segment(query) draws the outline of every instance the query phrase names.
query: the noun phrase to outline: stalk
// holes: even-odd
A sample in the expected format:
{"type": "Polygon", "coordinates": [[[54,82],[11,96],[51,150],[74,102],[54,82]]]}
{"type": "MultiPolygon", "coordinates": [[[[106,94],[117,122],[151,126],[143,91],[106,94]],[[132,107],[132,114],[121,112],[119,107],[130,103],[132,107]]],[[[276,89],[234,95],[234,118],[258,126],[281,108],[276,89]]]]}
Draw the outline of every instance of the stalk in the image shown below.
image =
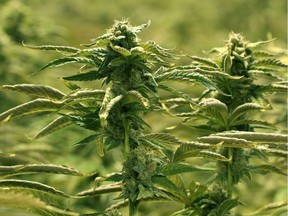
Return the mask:
{"type": "Polygon", "coordinates": [[[122,123],[123,121],[124,133],[124,157],[127,158],[127,156],[130,152],[129,136],[128,129],[128,124],[126,118],[123,118],[122,123]]]}
{"type": "Polygon", "coordinates": [[[232,198],[233,188],[233,180],[232,171],[233,155],[233,148],[229,148],[228,151],[228,158],[232,159],[231,160],[228,164],[227,169],[227,192],[228,198],[232,198]]]}
{"type": "Polygon", "coordinates": [[[129,216],[136,216],[137,214],[138,209],[140,201],[135,201],[131,199],[129,201],[129,216]]]}

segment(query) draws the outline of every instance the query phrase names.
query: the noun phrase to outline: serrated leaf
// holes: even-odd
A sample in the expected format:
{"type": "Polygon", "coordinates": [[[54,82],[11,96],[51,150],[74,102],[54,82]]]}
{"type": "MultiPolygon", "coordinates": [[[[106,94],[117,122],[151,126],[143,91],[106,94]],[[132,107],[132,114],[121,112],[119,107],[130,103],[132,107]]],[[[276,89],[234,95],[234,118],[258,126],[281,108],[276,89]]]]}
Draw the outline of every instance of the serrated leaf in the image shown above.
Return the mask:
{"type": "Polygon", "coordinates": [[[263,164],[265,165],[249,165],[247,168],[255,173],[263,174],[264,175],[268,173],[272,172],[283,175],[287,176],[287,173],[283,171],[277,167],[273,165],[267,164],[263,164]]]}
{"type": "Polygon", "coordinates": [[[70,81],[80,81],[84,82],[87,81],[91,81],[98,80],[105,77],[106,75],[107,74],[101,73],[100,72],[96,70],[91,70],[93,71],[84,72],[86,73],[81,73],[74,75],[66,77],[62,77],[62,79],[70,81]]]}
{"type": "Polygon", "coordinates": [[[227,147],[246,148],[252,148],[252,149],[257,147],[257,145],[244,139],[237,138],[233,137],[226,137],[215,134],[216,135],[211,135],[197,138],[198,141],[201,142],[208,143],[212,145],[214,145],[220,143],[222,144],[220,145],[227,147]]]}
{"type": "MultiPolygon", "coordinates": [[[[100,121],[102,126],[105,126],[106,124],[106,120],[109,115],[110,112],[114,105],[118,103],[123,97],[123,95],[119,95],[117,96],[112,99],[106,104],[104,104],[104,100],[106,99],[103,100],[103,104],[99,112],[100,121]]],[[[105,96],[106,98],[106,95],[105,96]]]]}
{"type": "Polygon", "coordinates": [[[215,148],[221,145],[221,143],[215,145],[211,145],[206,143],[190,142],[189,143],[183,144],[179,147],[176,150],[173,159],[174,163],[175,162],[181,161],[189,157],[195,157],[200,156],[200,152],[204,149],[210,149],[215,148]]]}
{"type": "Polygon", "coordinates": [[[98,187],[94,187],[90,189],[77,193],[76,196],[81,197],[90,197],[99,196],[103,194],[118,192],[121,192],[123,187],[122,184],[116,183],[117,184],[113,184],[103,185],[98,187]]]}
{"type": "Polygon", "coordinates": [[[201,106],[200,109],[207,113],[209,118],[213,118],[218,124],[222,126],[227,127],[228,123],[228,109],[226,105],[220,101],[212,98],[208,99],[202,101],[200,105],[201,106]]]}
{"type": "Polygon", "coordinates": [[[201,157],[214,160],[220,161],[227,162],[231,161],[231,158],[227,158],[224,156],[218,153],[210,151],[205,150],[201,150],[203,151],[200,151],[198,155],[197,156],[197,157],[201,157]]]}
{"type": "Polygon", "coordinates": [[[166,176],[173,175],[182,174],[180,173],[188,172],[192,172],[207,171],[211,171],[211,169],[204,168],[190,165],[191,164],[177,163],[171,163],[173,164],[168,164],[164,166],[159,169],[159,172],[166,176]]]}
{"type": "Polygon", "coordinates": [[[1,189],[0,192],[0,206],[6,208],[12,208],[23,209],[23,213],[28,211],[28,209],[32,211],[41,209],[46,210],[49,212],[57,213],[63,215],[79,216],[79,214],[75,212],[63,210],[50,205],[35,197],[30,194],[25,193],[16,191],[1,189]]]}
{"type": "Polygon", "coordinates": [[[4,112],[0,114],[0,122],[9,116],[11,116],[10,119],[19,118],[24,116],[38,113],[43,112],[52,111],[56,111],[60,109],[62,105],[59,103],[57,103],[47,99],[35,99],[35,100],[19,105],[4,112]]]}
{"type": "Polygon", "coordinates": [[[35,46],[27,45],[23,43],[22,43],[24,46],[32,49],[45,50],[51,50],[60,51],[76,53],[80,51],[80,49],[73,47],[67,46],[63,46],[47,45],[35,46]]]}
{"type": "Polygon", "coordinates": [[[91,134],[93,135],[89,135],[89,136],[74,144],[75,145],[81,145],[92,142],[93,141],[103,136],[102,134],[91,134]]]}
{"type": "Polygon", "coordinates": [[[185,193],[181,190],[171,181],[167,178],[163,176],[153,176],[151,179],[155,186],[158,188],[162,189],[170,194],[171,194],[171,198],[173,198],[180,201],[185,201],[187,197],[186,193],[185,193]]]}
{"type": "Polygon", "coordinates": [[[167,133],[151,133],[153,134],[149,134],[145,135],[145,139],[146,138],[158,141],[159,142],[162,144],[174,145],[176,144],[180,144],[184,143],[175,137],[167,133]]]}
{"type": "Polygon", "coordinates": [[[253,66],[274,66],[283,67],[287,67],[288,65],[282,62],[278,59],[270,58],[272,59],[263,59],[257,60],[253,62],[253,66]]]}
{"type": "Polygon", "coordinates": [[[46,126],[36,134],[33,138],[33,139],[37,139],[43,137],[56,131],[66,127],[72,124],[71,120],[65,116],[60,116],[62,117],[59,117],[46,126]]]}
{"type": "Polygon", "coordinates": [[[265,109],[266,108],[258,104],[254,103],[246,103],[241,105],[236,108],[233,111],[230,116],[229,121],[229,125],[233,125],[233,122],[244,115],[248,112],[252,111],[261,110],[265,109]]]}
{"type": "Polygon", "coordinates": [[[132,91],[127,92],[127,94],[123,97],[122,102],[123,104],[128,103],[135,102],[135,101],[142,105],[143,107],[148,108],[149,108],[149,103],[148,99],[147,99],[143,96],[142,96],[140,92],[132,90],[132,91]]]}
{"type": "Polygon", "coordinates": [[[9,188],[13,189],[13,188],[17,189],[28,190],[37,191],[48,194],[63,197],[69,198],[72,197],[68,195],[61,191],[56,189],[53,187],[37,182],[33,181],[21,180],[11,179],[7,179],[9,180],[0,180],[0,188],[9,188]]]}
{"type": "Polygon", "coordinates": [[[85,89],[80,89],[82,90],[77,90],[77,91],[67,95],[64,99],[64,100],[68,102],[76,99],[83,98],[92,98],[96,100],[97,99],[103,99],[104,95],[105,95],[105,91],[104,90],[100,90],[96,89],[95,90],[85,89]]]}
{"type": "Polygon", "coordinates": [[[61,174],[68,175],[81,176],[85,175],[72,168],[65,166],[56,165],[50,164],[26,164],[28,165],[24,165],[4,166],[0,166],[0,176],[5,176],[3,177],[9,176],[38,173],[48,173],[61,174]]]}
{"type": "Polygon", "coordinates": [[[15,85],[3,85],[3,89],[6,90],[14,91],[23,93],[30,94],[35,96],[42,97],[50,99],[54,99],[59,100],[65,96],[65,94],[58,90],[52,87],[46,85],[34,84],[19,84],[15,85]]]}
{"type": "Polygon", "coordinates": [[[264,45],[271,42],[275,40],[275,38],[272,38],[272,39],[264,41],[260,41],[252,43],[251,42],[246,44],[247,48],[253,48],[257,47],[261,45],[264,45]]]}
{"type": "Polygon", "coordinates": [[[82,57],[63,57],[65,58],[61,58],[53,60],[39,69],[34,73],[32,75],[47,68],[52,67],[56,67],[71,63],[85,63],[93,65],[95,64],[94,61],[88,58],[82,57]]]}
{"type": "Polygon", "coordinates": [[[288,87],[287,85],[275,84],[265,84],[267,85],[262,85],[255,91],[260,92],[282,92],[286,93],[288,91],[288,87]]]}
{"type": "Polygon", "coordinates": [[[195,61],[202,63],[206,65],[212,66],[214,68],[219,68],[219,67],[216,62],[212,61],[211,59],[198,57],[196,56],[191,56],[187,55],[187,57],[195,61]]]}
{"type": "Polygon", "coordinates": [[[288,137],[288,136],[283,134],[269,133],[253,132],[235,131],[228,131],[230,132],[225,132],[216,134],[214,135],[225,137],[232,137],[240,139],[244,139],[248,141],[256,142],[273,143],[287,143],[288,137]]]}
{"type": "Polygon", "coordinates": [[[119,45],[114,45],[111,43],[109,44],[112,49],[120,54],[124,56],[130,56],[131,54],[131,52],[125,48],[123,47],[117,46],[119,45]]]}
{"type": "Polygon", "coordinates": [[[236,207],[239,203],[238,199],[227,199],[223,201],[217,209],[218,216],[219,215],[227,215],[232,208],[236,207]]]}

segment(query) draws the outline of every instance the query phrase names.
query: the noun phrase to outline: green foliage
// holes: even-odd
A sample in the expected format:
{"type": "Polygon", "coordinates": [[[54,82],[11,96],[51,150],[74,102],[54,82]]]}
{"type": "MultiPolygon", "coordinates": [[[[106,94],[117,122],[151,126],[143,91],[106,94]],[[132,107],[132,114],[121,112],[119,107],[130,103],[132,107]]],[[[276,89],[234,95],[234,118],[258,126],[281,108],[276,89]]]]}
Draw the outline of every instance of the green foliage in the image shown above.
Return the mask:
{"type": "MultiPolygon", "coordinates": [[[[22,93],[33,96],[32,100],[9,109],[0,114],[0,124],[5,124],[11,120],[38,114],[42,117],[48,114],[55,118],[36,134],[34,138],[41,138],[72,125],[87,129],[90,133],[75,143],[77,150],[88,151],[95,148],[99,156],[103,157],[103,165],[108,151],[117,148],[122,154],[122,169],[106,175],[102,173],[83,174],[73,168],[47,163],[17,163],[17,165],[0,166],[0,187],[8,191],[7,202],[11,202],[9,196],[22,197],[24,193],[28,193],[33,204],[24,202],[22,207],[44,215],[55,214],[66,215],[120,215],[119,209],[128,206],[130,216],[136,215],[139,205],[148,200],[169,200],[182,204],[184,208],[172,215],[196,215],[205,216],[230,215],[234,208],[241,204],[241,198],[235,197],[234,191],[236,184],[247,178],[252,180],[252,174],[266,174],[271,172],[286,176],[283,166],[284,157],[287,156],[287,136],[276,132],[277,125],[259,119],[259,115],[251,116],[251,112],[258,113],[272,109],[266,92],[282,92],[288,88],[284,79],[274,76],[274,69],[281,71],[287,67],[276,55],[263,51],[253,53],[254,49],[270,41],[250,43],[240,34],[231,33],[225,47],[210,50],[217,53],[215,59],[187,55],[192,61],[191,65],[185,66],[177,65],[171,61],[179,57],[173,50],[163,48],[153,41],[143,42],[138,38],[138,33],[149,26],[150,22],[139,26],[132,26],[128,20],[121,20],[114,23],[107,33],[94,39],[83,48],[49,45],[36,46],[24,45],[32,49],[58,52],[62,56],[51,61],[39,69],[34,74],[47,69],[76,63],[82,65],[79,71],[72,75],[60,78],[71,91],[66,93],[48,85],[30,84],[4,85],[1,90],[22,93]],[[164,131],[154,132],[144,114],[158,112],[174,117],[182,125],[191,125],[197,132],[205,130],[205,135],[199,135],[193,140],[185,141],[164,131]],[[39,181],[26,180],[26,174],[37,174],[41,175],[45,173],[83,177],[86,181],[77,192],[71,194],[39,181]],[[169,85],[169,81],[200,85],[206,89],[198,98],[191,98],[189,94],[169,85]],[[58,198],[64,203],[68,199],[85,201],[93,199],[93,208],[90,214],[86,209],[75,209],[56,205],[58,198]],[[97,197],[116,192],[115,197],[122,202],[97,210],[97,197]],[[191,179],[187,186],[182,177],[186,175],[192,176],[200,171],[211,179],[207,182],[198,182],[191,179]],[[254,74],[274,77],[278,81],[265,84],[255,83],[254,74]],[[102,89],[81,87],[89,81],[97,82],[102,81],[102,89]],[[271,158],[282,159],[281,164],[270,164],[265,159],[271,158]],[[192,163],[196,158],[206,164],[200,166],[192,163]],[[159,90],[164,90],[172,94],[165,98],[159,90]],[[257,131],[258,127],[273,130],[268,132],[257,131]],[[95,177],[94,186],[90,186],[91,177],[95,177]],[[82,84],[78,85],[66,81],[76,81],[82,84]],[[48,201],[44,198],[44,194],[52,198],[48,201]],[[261,161],[255,164],[251,160],[261,161]]],[[[2,157],[14,157],[9,153],[3,153],[2,157]]]]}

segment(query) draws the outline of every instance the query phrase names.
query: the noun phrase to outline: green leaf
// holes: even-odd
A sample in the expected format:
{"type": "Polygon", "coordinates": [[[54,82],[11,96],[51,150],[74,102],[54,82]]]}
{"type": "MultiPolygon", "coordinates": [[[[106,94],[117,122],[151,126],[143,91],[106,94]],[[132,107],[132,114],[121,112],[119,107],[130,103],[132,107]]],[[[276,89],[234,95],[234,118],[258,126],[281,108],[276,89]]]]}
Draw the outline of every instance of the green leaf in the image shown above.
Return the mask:
{"type": "Polygon", "coordinates": [[[65,116],[60,116],[62,117],[59,117],[46,126],[36,134],[33,138],[33,139],[37,139],[43,137],[56,131],[66,127],[72,124],[71,120],[65,116]]]}
{"type": "Polygon", "coordinates": [[[57,103],[47,99],[35,99],[35,100],[19,105],[4,112],[0,114],[0,121],[2,121],[3,120],[9,116],[11,116],[10,119],[19,118],[28,115],[35,114],[37,113],[50,111],[50,112],[59,110],[60,109],[62,105],[59,103],[57,103]]]}
{"type": "Polygon", "coordinates": [[[228,124],[228,109],[226,105],[217,99],[210,98],[202,101],[200,105],[201,107],[199,108],[208,114],[209,115],[207,115],[209,119],[212,118],[220,125],[225,127],[226,128],[228,124]]]}
{"type": "Polygon", "coordinates": [[[123,47],[117,46],[119,45],[114,45],[111,43],[109,44],[112,49],[120,54],[124,56],[130,56],[131,54],[131,52],[125,48],[123,47]]]}
{"type": "Polygon", "coordinates": [[[30,190],[34,191],[38,191],[44,193],[46,193],[52,195],[64,197],[68,198],[71,197],[63,192],[52,187],[38,182],[33,181],[19,180],[13,179],[9,179],[7,180],[0,180],[0,188],[19,189],[26,190],[30,191],[30,190]]]}
{"type": "Polygon", "coordinates": [[[29,210],[33,212],[34,211],[42,209],[47,211],[50,212],[57,213],[63,215],[67,215],[76,216],[80,215],[78,213],[57,208],[53,206],[49,205],[38,198],[35,197],[30,194],[11,190],[1,189],[0,190],[0,206],[6,208],[23,209],[23,213],[29,211],[29,210]]]}
{"type": "Polygon", "coordinates": [[[241,105],[236,108],[235,109],[231,114],[229,120],[229,125],[233,125],[233,122],[248,112],[252,111],[261,110],[265,109],[266,108],[262,106],[255,103],[246,103],[241,105]]]}
{"type": "Polygon", "coordinates": [[[211,145],[206,143],[188,142],[190,143],[183,144],[179,147],[176,149],[173,160],[175,162],[181,161],[189,157],[195,157],[200,156],[201,153],[200,152],[204,149],[209,149],[218,147],[221,143],[215,145],[211,145]]]}
{"type": "Polygon", "coordinates": [[[191,164],[177,163],[171,163],[173,164],[168,164],[162,167],[159,170],[160,173],[166,176],[173,175],[182,174],[180,173],[188,172],[192,172],[207,171],[211,171],[211,169],[204,168],[190,165],[191,164]]]}
{"type": "Polygon", "coordinates": [[[62,51],[67,52],[76,53],[80,51],[80,49],[68,46],[63,46],[47,45],[35,46],[27,45],[23,43],[22,43],[24,46],[32,49],[45,50],[49,50],[62,51]]]}
{"type": "Polygon", "coordinates": [[[65,94],[54,88],[46,85],[34,84],[19,84],[15,85],[4,85],[2,89],[7,90],[19,92],[29,94],[40,97],[42,97],[50,99],[54,99],[59,100],[63,98],[65,94]]]}
{"type": "Polygon", "coordinates": [[[89,136],[74,144],[75,145],[81,145],[92,142],[93,141],[103,136],[102,134],[91,134],[93,135],[89,135],[89,136]]]}
{"type": "Polygon", "coordinates": [[[189,185],[190,199],[190,203],[193,203],[195,199],[196,199],[204,195],[207,190],[207,186],[199,184],[198,182],[191,181],[189,185]]]}
{"type": "Polygon", "coordinates": [[[174,145],[176,144],[180,144],[184,143],[175,137],[167,133],[151,133],[153,134],[149,134],[145,135],[145,139],[146,138],[158,141],[159,142],[162,144],[174,145]]]}
{"type": "Polygon", "coordinates": [[[28,165],[24,165],[4,166],[0,166],[0,176],[5,176],[3,177],[9,176],[38,173],[47,173],[62,174],[66,175],[83,176],[83,174],[72,168],[65,166],[56,165],[50,164],[26,164],[28,165]]]}
{"type": "Polygon", "coordinates": [[[201,150],[203,151],[200,151],[198,155],[196,156],[205,158],[209,159],[222,161],[227,162],[228,162],[232,159],[231,158],[227,158],[224,156],[218,153],[205,150],[201,150]]]}
{"type": "MultiPolygon", "coordinates": [[[[85,63],[93,65],[95,65],[94,61],[88,58],[82,57],[64,57],[66,58],[62,58],[56,59],[50,62],[39,69],[34,73],[36,73],[50,67],[56,67],[64,65],[70,63],[85,63]]],[[[34,74],[33,72],[32,76],[34,74]]]]}
{"type": "Polygon", "coordinates": [[[247,168],[255,173],[263,174],[264,175],[268,173],[272,172],[283,175],[287,176],[287,173],[282,171],[282,170],[275,166],[268,164],[264,164],[266,165],[249,165],[247,168]]]}
{"type": "Polygon", "coordinates": [[[283,134],[269,133],[253,132],[235,131],[228,131],[230,132],[225,132],[216,134],[214,135],[225,137],[232,137],[240,139],[244,139],[248,141],[256,142],[273,143],[287,143],[288,137],[288,136],[283,134]]]}
{"type": "Polygon", "coordinates": [[[98,80],[105,77],[107,75],[103,73],[100,73],[100,72],[96,70],[91,70],[93,71],[84,72],[86,73],[81,73],[74,75],[66,77],[62,77],[62,79],[72,81],[83,81],[83,82],[87,81],[91,81],[98,80]]]}
{"type": "Polygon", "coordinates": [[[201,142],[208,143],[212,145],[214,145],[220,143],[221,143],[221,146],[229,147],[244,148],[253,148],[251,149],[257,148],[257,146],[256,144],[251,142],[244,139],[232,137],[227,137],[216,134],[215,135],[211,135],[197,138],[198,141],[201,142]]]}
{"type": "Polygon", "coordinates": [[[161,189],[169,193],[172,199],[175,199],[181,202],[185,201],[187,197],[186,193],[185,193],[181,190],[170,180],[166,177],[162,176],[153,176],[151,180],[153,180],[152,181],[156,187],[161,189]]]}
{"type": "Polygon", "coordinates": [[[217,209],[218,214],[219,216],[222,215],[227,215],[232,208],[236,207],[239,203],[238,199],[227,199],[223,201],[217,209]]]}
{"type": "Polygon", "coordinates": [[[104,90],[100,90],[96,89],[95,90],[85,89],[80,89],[82,90],[78,90],[70,94],[69,94],[65,97],[64,98],[65,102],[73,101],[73,100],[81,98],[92,98],[96,100],[97,99],[103,99],[105,94],[105,92],[104,90]]]}
{"type": "Polygon", "coordinates": [[[109,113],[115,104],[117,104],[123,97],[123,95],[119,95],[115,97],[112,99],[110,99],[111,95],[110,89],[108,92],[107,90],[103,100],[102,106],[99,112],[100,121],[102,126],[105,126],[107,122],[106,121],[106,120],[109,115],[109,113]]]}
{"type": "Polygon", "coordinates": [[[268,58],[264,59],[257,60],[253,62],[253,66],[274,66],[283,67],[287,67],[288,65],[284,63],[277,59],[272,58],[270,59],[266,59],[268,58]]]}
{"type": "Polygon", "coordinates": [[[98,187],[94,187],[90,189],[77,193],[76,196],[81,197],[90,197],[99,196],[103,194],[118,192],[121,192],[123,187],[123,185],[118,183],[114,184],[103,185],[98,187]]]}
{"type": "Polygon", "coordinates": [[[196,56],[191,56],[187,55],[187,57],[193,60],[209,66],[212,66],[214,68],[219,68],[219,67],[216,62],[212,61],[211,59],[198,57],[196,56]]]}
{"type": "Polygon", "coordinates": [[[147,99],[141,95],[141,93],[137,91],[131,90],[133,91],[128,91],[126,95],[124,96],[122,100],[122,104],[128,103],[135,102],[135,101],[142,105],[143,107],[148,108],[149,108],[149,103],[148,99],[147,99]]]}
{"type": "Polygon", "coordinates": [[[260,92],[284,92],[284,93],[288,91],[288,87],[287,85],[275,84],[265,84],[267,85],[262,85],[255,91],[260,92]]]}

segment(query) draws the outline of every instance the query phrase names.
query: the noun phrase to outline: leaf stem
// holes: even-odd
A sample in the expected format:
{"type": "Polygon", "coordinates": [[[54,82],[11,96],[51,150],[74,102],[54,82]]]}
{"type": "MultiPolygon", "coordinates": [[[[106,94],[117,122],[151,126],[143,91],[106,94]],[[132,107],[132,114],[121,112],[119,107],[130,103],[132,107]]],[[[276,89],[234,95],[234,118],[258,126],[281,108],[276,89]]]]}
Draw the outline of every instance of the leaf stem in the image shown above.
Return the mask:
{"type": "Polygon", "coordinates": [[[139,200],[133,201],[135,200],[129,199],[129,216],[136,216],[137,214],[138,209],[140,202],[139,200]]]}

